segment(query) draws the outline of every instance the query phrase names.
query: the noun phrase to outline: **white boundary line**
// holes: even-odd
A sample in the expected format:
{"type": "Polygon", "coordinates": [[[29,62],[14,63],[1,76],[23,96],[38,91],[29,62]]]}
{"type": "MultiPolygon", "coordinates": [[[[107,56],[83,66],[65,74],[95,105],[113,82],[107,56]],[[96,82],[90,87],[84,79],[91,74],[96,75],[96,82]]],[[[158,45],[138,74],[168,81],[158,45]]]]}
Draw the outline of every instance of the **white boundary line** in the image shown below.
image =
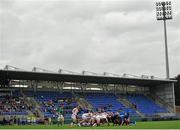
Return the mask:
{"type": "MultiPolygon", "coordinates": [[[[116,128],[112,129],[105,129],[101,128],[97,129],[92,128],[92,129],[91,128],[87,128],[83,129],[82,128],[78,129],[70,129],[72,128],[68,129],[63,129],[59,128],[58,130],[118,130],[120,129],[123,130],[123,129],[119,128],[119,129],[116,128]]],[[[180,129],[124,129],[125,130],[180,130],[180,129]]],[[[13,129],[11,130],[39,130],[46,130],[46,128],[44,129],[13,129]]],[[[55,129],[47,129],[50,130],[57,130],[55,127],[55,129]]],[[[5,130],[10,130],[11,128],[7,129],[2,129],[5,130]]],[[[1,130],[1,129],[0,128],[0,130],[1,130]]]]}

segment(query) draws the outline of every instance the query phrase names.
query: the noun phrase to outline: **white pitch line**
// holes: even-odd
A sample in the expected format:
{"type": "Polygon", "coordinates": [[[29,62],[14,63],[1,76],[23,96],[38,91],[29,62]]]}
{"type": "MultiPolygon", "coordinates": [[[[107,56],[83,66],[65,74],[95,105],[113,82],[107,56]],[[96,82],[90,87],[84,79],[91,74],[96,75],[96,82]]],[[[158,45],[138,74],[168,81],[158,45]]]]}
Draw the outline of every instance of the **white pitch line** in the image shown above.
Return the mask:
{"type": "MultiPolygon", "coordinates": [[[[111,129],[106,129],[100,128],[98,129],[92,128],[93,129],[89,128],[81,129],[83,128],[77,129],[70,129],[72,128],[68,129],[63,129],[59,128],[58,130],[118,130],[117,128],[111,129]]],[[[10,129],[2,129],[5,130],[47,130],[45,129],[47,128],[43,129],[14,129],[8,128],[10,129]]],[[[124,129],[127,130],[163,130],[161,129],[124,129]]],[[[165,130],[180,130],[180,129],[162,129],[165,130]]],[[[47,129],[48,130],[57,130],[56,128],[54,129],[47,129]]],[[[123,130],[120,128],[119,128],[119,129],[123,130]]]]}

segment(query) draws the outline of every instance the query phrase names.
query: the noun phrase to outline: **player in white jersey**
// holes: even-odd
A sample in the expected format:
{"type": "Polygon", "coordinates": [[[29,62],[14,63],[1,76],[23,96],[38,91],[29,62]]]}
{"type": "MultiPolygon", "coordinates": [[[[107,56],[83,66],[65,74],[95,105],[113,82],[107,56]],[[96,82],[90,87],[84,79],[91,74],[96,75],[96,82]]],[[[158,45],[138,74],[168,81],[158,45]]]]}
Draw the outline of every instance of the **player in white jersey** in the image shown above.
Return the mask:
{"type": "Polygon", "coordinates": [[[88,124],[86,123],[90,124],[90,120],[92,116],[92,113],[90,112],[88,113],[86,113],[82,114],[82,121],[79,122],[79,126],[82,126],[82,124],[88,124]]]}
{"type": "Polygon", "coordinates": [[[97,125],[100,125],[102,123],[107,122],[108,124],[107,113],[103,112],[105,113],[98,113],[95,118],[97,125]]]}
{"type": "Polygon", "coordinates": [[[87,113],[82,114],[82,119],[85,120],[89,120],[91,118],[92,114],[91,112],[87,113]]]}
{"type": "Polygon", "coordinates": [[[72,121],[71,125],[74,125],[72,124],[77,123],[77,114],[79,113],[80,109],[80,107],[78,106],[76,107],[72,110],[72,116],[71,114],[72,121]]]}
{"type": "Polygon", "coordinates": [[[90,122],[92,126],[96,126],[97,125],[96,121],[97,123],[96,119],[97,113],[95,112],[93,112],[91,118],[89,119],[89,123],[90,122]]]}

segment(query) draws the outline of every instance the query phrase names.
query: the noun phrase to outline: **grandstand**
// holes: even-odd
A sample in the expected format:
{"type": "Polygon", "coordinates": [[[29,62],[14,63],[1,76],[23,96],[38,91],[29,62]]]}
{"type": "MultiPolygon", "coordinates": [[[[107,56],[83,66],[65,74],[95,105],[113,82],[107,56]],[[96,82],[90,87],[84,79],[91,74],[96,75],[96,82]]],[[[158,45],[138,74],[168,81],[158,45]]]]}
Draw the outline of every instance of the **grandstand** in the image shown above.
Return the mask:
{"type": "Polygon", "coordinates": [[[81,106],[82,110],[80,114],[89,110],[98,111],[117,112],[117,111],[121,113],[126,112],[130,113],[131,117],[137,120],[140,120],[145,118],[149,119],[166,117],[175,113],[175,105],[174,86],[175,80],[163,79],[156,79],[153,77],[129,77],[126,75],[121,76],[115,75],[116,76],[108,75],[90,75],[85,73],[85,71],[81,74],[70,74],[50,72],[44,72],[17,70],[0,70],[1,79],[0,80],[0,120],[12,121],[12,117],[18,123],[27,122],[27,117],[33,117],[37,119],[33,122],[39,123],[43,123],[46,119],[50,118],[54,119],[57,118],[57,111],[59,107],[63,106],[65,119],[68,120],[71,118],[72,109],[77,105],[81,106]]]}
{"type": "Polygon", "coordinates": [[[175,78],[177,81],[174,86],[175,86],[175,95],[176,107],[176,111],[179,115],[180,113],[180,74],[175,78]]]}

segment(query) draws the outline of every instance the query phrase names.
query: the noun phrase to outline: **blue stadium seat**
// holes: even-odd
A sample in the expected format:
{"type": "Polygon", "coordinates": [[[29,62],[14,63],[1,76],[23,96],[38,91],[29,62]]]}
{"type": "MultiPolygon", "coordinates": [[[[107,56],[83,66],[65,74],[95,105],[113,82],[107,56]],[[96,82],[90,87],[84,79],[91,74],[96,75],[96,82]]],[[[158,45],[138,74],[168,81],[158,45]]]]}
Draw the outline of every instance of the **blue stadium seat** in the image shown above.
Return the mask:
{"type": "Polygon", "coordinates": [[[151,116],[157,113],[164,113],[168,111],[164,108],[155,103],[154,101],[143,95],[129,95],[127,96],[126,96],[128,100],[137,106],[137,108],[139,111],[147,116],[151,116]]]}
{"type": "Polygon", "coordinates": [[[63,100],[65,100],[72,99],[73,97],[72,93],[68,92],[62,92],[64,93],[56,92],[42,91],[38,91],[33,95],[31,94],[27,92],[27,94],[29,94],[29,96],[34,96],[36,101],[40,104],[40,109],[44,114],[45,117],[57,117],[57,112],[58,106],[59,108],[62,104],[64,107],[64,114],[65,118],[71,118],[72,110],[73,108],[77,106],[77,102],[75,101],[68,102],[63,100]],[[64,101],[59,101],[62,100],[64,101]]]}
{"type": "Polygon", "coordinates": [[[96,93],[86,93],[85,98],[93,107],[95,112],[97,110],[99,109],[97,108],[101,108],[105,109],[105,111],[115,112],[119,111],[120,112],[124,112],[122,113],[126,112],[130,113],[131,116],[135,116],[138,117],[138,116],[134,109],[126,107],[119,101],[118,101],[116,96],[113,94],[96,93]]]}

